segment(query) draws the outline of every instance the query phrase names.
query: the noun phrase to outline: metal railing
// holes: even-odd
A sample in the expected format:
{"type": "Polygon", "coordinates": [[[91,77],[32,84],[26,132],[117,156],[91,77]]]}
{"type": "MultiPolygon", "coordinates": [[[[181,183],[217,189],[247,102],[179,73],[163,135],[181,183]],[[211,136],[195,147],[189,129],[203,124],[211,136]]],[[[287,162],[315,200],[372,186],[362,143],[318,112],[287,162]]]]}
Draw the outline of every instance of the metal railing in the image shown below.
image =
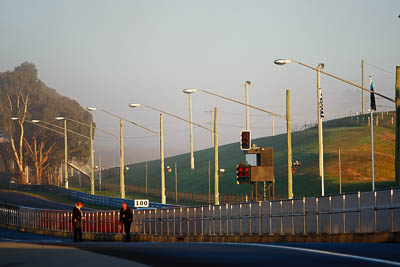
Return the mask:
{"type": "MultiPolygon", "coordinates": [[[[251,203],[229,204],[216,206],[182,207],[165,209],[133,210],[134,218],[130,232],[138,234],[165,235],[291,235],[361,233],[400,232],[400,187],[387,190],[321,197],[312,197],[299,199],[255,202],[251,203]]],[[[22,227],[47,230],[68,232],[72,231],[71,212],[34,209],[3,204],[0,204],[0,224],[22,227]]],[[[83,232],[90,233],[123,233],[118,224],[119,216],[118,211],[97,211],[93,212],[84,212],[83,232]]]]}
{"type": "MultiPolygon", "coordinates": [[[[25,185],[13,183],[10,183],[9,188],[12,189],[26,191],[48,191],[56,193],[56,194],[72,198],[83,202],[92,204],[112,207],[116,208],[120,208],[122,203],[126,203],[129,206],[133,208],[134,206],[134,200],[130,199],[124,199],[104,196],[94,195],[89,194],[74,190],[71,190],[56,186],[52,185],[25,185]]],[[[172,207],[171,205],[158,203],[154,202],[150,202],[149,205],[150,208],[162,209],[172,207]]]]}

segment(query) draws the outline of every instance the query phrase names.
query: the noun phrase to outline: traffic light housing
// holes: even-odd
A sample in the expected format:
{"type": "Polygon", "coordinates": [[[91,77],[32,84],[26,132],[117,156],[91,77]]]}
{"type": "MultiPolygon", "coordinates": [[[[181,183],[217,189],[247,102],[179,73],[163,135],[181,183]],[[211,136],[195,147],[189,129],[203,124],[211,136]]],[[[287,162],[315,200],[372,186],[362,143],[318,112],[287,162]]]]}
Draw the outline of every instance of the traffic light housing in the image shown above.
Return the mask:
{"type": "Polygon", "coordinates": [[[237,184],[250,183],[251,173],[251,168],[250,164],[246,164],[241,162],[240,163],[236,165],[237,180],[237,184]]]}
{"type": "Polygon", "coordinates": [[[246,131],[241,131],[241,139],[240,146],[241,150],[249,150],[251,147],[251,138],[250,131],[244,130],[246,131]]]}

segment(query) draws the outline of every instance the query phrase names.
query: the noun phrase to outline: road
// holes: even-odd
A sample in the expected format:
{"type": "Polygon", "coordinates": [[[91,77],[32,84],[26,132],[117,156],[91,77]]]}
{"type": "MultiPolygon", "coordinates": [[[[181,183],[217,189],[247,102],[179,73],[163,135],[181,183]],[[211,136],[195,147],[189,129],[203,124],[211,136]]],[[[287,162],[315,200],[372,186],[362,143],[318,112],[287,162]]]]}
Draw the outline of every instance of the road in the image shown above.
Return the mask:
{"type": "MultiPolygon", "coordinates": [[[[72,211],[74,205],[55,202],[36,197],[26,194],[16,192],[0,190],[0,202],[5,203],[28,207],[44,209],[63,210],[68,210],[72,211]]],[[[83,208],[83,210],[91,210],[89,209],[83,208]]]]}
{"type": "Polygon", "coordinates": [[[128,264],[132,266],[232,266],[325,266],[336,266],[340,265],[347,266],[400,266],[400,244],[378,244],[370,243],[332,244],[328,243],[256,244],[230,243],[139,243],[111,242],[89,242],[75,243],[68,239],[17,232],[0,228],[0,255],[1,261],[0,266],[22,266],[51,266],[56,263],[58,267],[70,265],[82,266],[74,264],[74,259],[82,259],[77,263],[88,262],[90,258],[90,265],[107,266],[104,264],[128,264]],[[18,257],[22,253],[30,257],[18,257]],[[97,258],[101,260],[97,264],[97,258]]]}
{"type": "MultiPolygon", "coordinates": [[[[400,244],[390,243],[385,244],[367,243],[286,243],[264,244],[224,243],[150,243],[140,242],[136,243],[116,242],[90,242],[74,243],[70,239],[13,231],[0,228],[0,266],[80,266],[84,265],[89,266],[96,265],[96,267],[114,265],[147,266],[222,266],[301,266],[364,266],[400,266],[400,244]]],[[[20,205],[48,209],[61,209],[72,210],[72,205],[61,204],[27,195],[10,192],[0,191],[0,201],[20,205]]]]}

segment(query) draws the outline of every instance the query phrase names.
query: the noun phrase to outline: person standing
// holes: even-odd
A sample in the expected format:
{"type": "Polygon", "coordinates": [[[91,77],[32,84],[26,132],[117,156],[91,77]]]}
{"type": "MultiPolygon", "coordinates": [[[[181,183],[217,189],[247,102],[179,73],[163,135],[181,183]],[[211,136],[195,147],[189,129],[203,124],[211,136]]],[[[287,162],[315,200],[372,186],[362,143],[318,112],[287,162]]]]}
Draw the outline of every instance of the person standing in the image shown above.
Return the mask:
{"type": "Polygon", "coordinates": [[[72,220],[74,232],[74,242],[81,241],[83,241],[82,236],[82,225],[81,223],[84,218],[81,208],[81,207],[85,206],[80,202],[78,202],[77,204],[76,202],[74,209],[73,208],[72,220]]]}
{"type": "Polygon", "coordinates": [[[126,203],[122,203],[122,207],[120,211],[120,223],[123,223],[126,235],[125,237],[125,241],[129,242],[130,240],[130,231],[131,225],[133,218],[133,214],[132,210],[129,207],[128,208],[126,203]]]}

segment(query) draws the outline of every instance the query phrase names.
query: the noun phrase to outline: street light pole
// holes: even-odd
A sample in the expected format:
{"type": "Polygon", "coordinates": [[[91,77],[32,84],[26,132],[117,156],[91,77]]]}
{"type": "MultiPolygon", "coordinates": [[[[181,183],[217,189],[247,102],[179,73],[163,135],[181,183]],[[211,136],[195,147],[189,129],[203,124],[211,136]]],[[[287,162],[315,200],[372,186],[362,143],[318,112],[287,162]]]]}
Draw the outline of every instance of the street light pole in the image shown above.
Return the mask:
{"type": "Polygon", "coordinates": [[[219,176],[218,172],[219,168],[218,155],[218,141],[217,122],[217,112],[218,110],[216,106],[214,109],[214,157],[215,161],[214,162],[215,166],[214,167],[215,187],[215,205],[219,205],[219,176]]]}
{"type": "Polygon", "coordinates": [[[286,90],[286,111],[287,131],[287,136],[288,156],[288,198],[291,199],[293,198],[293,194],[292,175],[292,155],[291,134],[291,126],[290,105],[290,90],[286,90]]]}
{"type": "MultiPolygon", "coordinates": [[[[90,152],[91,162],[91,195],[94,195],[95,193],[94,175],[94,157],[93,140],[93,123],[91,120],[90,125],[90,146],[91,154],[90,152]]],[[[64,121],[66,121],[65,119],[64,121]]]]}
{"type": "Polygon", "coordinates": [[[67,158],[67,124],[65,119],[64,121],[64,146],[65,144],[64,151],[64,171],[65,183],[65,187],[67,190],[69,186],[68,183],[68,178],[67,163],[68,165],[67,158]]]}
{"type": "Polygon", "coordinates": [[[120,120],[120,194],[122,199],[125,199],[125,189],[124,174],[125,170],[124,163],[124,159],[123,140],[123,122],[121,118],[120,120]]]}
{"type": "Polygon", "coordinates": [[[395,147],[395,184],[396,186],[400,186],[400,138],[399,134],[400,130],[400,66],[396,66],[396,71],[395,92],[395,99],[396,117],[395,115],[396,123],[396,128],[395,147]]]}
{"type": "Polygon", "coordinates": [[[246,114],[246,130],[248,131],[250,130],[249,123],[249,105],[248,107],[249,102],[248,91],[248,86],[252,84],[251,83],[250,81],[246,81],[245,84],[245,92],[246,114]]]}
{"type": "Polygon", "coordinates": [[[189,112],[190,130],[190,166],[191,170],[193,170],[195,169],[194,162],[194,157],[193,138],[193,134],[192,115],[192,94],[196,92],[198,90],[194,89],[184,89],[183,92],[189,95],[189,112]]]}
{"type": "Polygon", "coordinates": [[[164,160],[164,150],[163,131],[163,116],[164,115],[160,114],[160,149],[161,167],[161,202],[162,204],[166,204],[165,185],[165,179],[164,160]]]}
{"type": "Polygon", "coordinates": [[[323,152],[323,131],[322,126],[321,105],[321,99],[322,99],[320,83],[320,72],[322,67],[323,69],[323,64],[318,64],[317,69],[317,108],[318,128],[318,139],[319,145],[318,143],[319,151],[319,172],[321,180],[321,195],[324,196],[324,171],[323,152]]]}

